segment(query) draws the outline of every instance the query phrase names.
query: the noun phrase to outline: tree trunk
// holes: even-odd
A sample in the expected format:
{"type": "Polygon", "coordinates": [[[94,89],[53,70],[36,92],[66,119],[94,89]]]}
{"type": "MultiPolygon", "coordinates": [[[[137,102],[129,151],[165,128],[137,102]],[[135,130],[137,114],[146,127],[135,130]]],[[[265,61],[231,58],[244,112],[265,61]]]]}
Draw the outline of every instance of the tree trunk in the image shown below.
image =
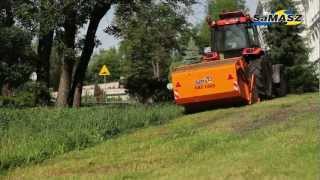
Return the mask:
{"type": "Polygon", "coordinates": [[[50,87],[50,58],[53,41],[54,32],[55,31],[51,30],[49,32],[43,35],[40,35],[39,39],[39,43],[37,51],[39,51],[38,52],[39,61],[37,69],[38,68],[39,81],[43,81],[48,88],[50,87]]]}
{"type": "Polygon", "coordinates": [[[157,71],[156,77],[159,81],[160,79],[160,68],[159,61],[156,61],[156,73],[157,71]]]}
{"type": "Polygon", "coordinates": [[[9,82],[5,82],[3,86],[2,87],[1,92],[2,96],[3,96],[7,97],[12,96],[13,92],[12,94],[12,89],[9,82]]]}
{"type": "Polygon", "coordinates": [[[159,81],[160,79],[160,66],[159,61],[155,60],[156,61],[152,61],[153,74],[154,78],[158,79],[159,81]]]}
{"type": "Polygon", "coordinates": [[[102,4],[97,4],[92,12],[90,20],[88,29],[86,35],[84,47],[80,58],[80,62],[77,64],[71,90],[69,95],[69,99],[68,101],[70,106],[73,105],[76,107],[80,106],[81,102],[81,94],[83,82],[89,62],[95,46],[95,38],[98,27],[101,20],[104,16],[109,10],[113,2],[111,0],[110,2],[102,4]],[[75,92],[77,88],[77,93],[75,93],[75,92]]]}
{"type": "MultiPolygon", "coordinates": [[[[38,50],[37,48],[38,54],[38,58],[37,72],[39,79],[40,82],[44,82],[45,86],[46,86],[47,92],[49,92],[50,84],[50,58],[53,42],[54,31],[52,30],[46,33],[42,33],[41,30],[41,24],[40,26],[39,41],[38,50]]],[[[41,100],[47,104],[48,104],[50,100],[50,96],[49,95],[44,99],[41,100]]]]}
{"type": "Polygon", "coordinates": [[[74,96],[73,107],[77,107],[77,108],[81,106],[82,89],[82,84],[80,83],[79,83],[76,88],[75,91],[74,96]]]}
{"type": "Polygon", "coordinates": [[[58,96],[56,104],[57,107],[66,107],[68,104],[67,98],[70,92],[70,88],[72,77],[72,72],[74,64],[73,62],[64,62],[62,66],[61,72],[60,83],[59,82],[58,96]]]}
{"type": "Polygon", "coordinates": [[[66,19],[64,23],[64,28],[65,30],[63,40],[65,47],[62,60],[63,59],[62,64],[60,81],[59,85],[58,96],[56,104],[57,107],[66,107],[68,104],[68,96],[70,92],[72,76],[73,68],[75,60],[75,40],[77,27],[76,26],[76,14],[75,10],[72,9],[67,12],[66,19]]]}
{"type": "MultiPolygon", "coordinates": [[[[38,56],[39,60],[37,68],[38,77],[40,82],[44,82],[48,89],[50,86],[50,60],[51,52],[53,44],[54,30],[53,25],[48,24],[47,22],[43,22],[41,19],[40,23],[40,27],[38,45],[38,50],[37,48],[38,56]]],[[[44,0],[40,0],[40,15],[43,16],[47,16],[49,10],[48,10],[44,0]]],[[[48,3],[53,4],[52,0],[51,0],[46,3],[48,3]]]]}

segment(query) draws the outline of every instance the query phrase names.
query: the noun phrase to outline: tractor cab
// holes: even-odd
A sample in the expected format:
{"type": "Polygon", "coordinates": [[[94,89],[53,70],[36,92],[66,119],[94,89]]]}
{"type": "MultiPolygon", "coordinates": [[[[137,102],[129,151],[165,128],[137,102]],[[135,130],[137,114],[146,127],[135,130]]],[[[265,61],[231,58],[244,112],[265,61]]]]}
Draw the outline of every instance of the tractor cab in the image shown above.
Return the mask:
{"type": "Polygon", "coordinates": [[[256,26],[253,25],[252,20],[250,16],[246,15],[242,12],[236,11],[238,12],[230,12],[221,14],[219,20],[213,21],[209,18],[207,20],[209,25],[211,29],[211,52],[206,52],[202,60],[207,61],[212,61],[216,60],[232,58],[237,57],[254,58],[259,58],[263,53],[259,40],[258,32],[256,26]]]}

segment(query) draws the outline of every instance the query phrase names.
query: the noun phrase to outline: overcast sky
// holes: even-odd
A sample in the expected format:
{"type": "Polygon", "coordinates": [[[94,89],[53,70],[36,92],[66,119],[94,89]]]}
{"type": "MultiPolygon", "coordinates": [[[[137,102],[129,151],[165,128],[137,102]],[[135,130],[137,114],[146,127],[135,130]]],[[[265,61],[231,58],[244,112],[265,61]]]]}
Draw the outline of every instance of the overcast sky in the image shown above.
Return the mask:
{"type": "MultiPolygon", "coordinates": [[[[97,32],[97,36],[100,41],[101,41],[102,45],[101,45],[94,51],[98,51],[101,49],[107,49],[118,45],[119,41],[111,36],[110,36],[103,32],[104,28],[111,24],[114,12],[114,11],[115,10],[111,9],[102,20],[99,26],[99,28],[97,32]]],[[[193,15],[189,17],[189,21],[194,24],[196,24],[200,22],[205,18],[206,14],[206,7],[205,3],[201,3],[201,1],[206,2],[203,0],[199,0],[200,4],[199,2],[198,4],[193,6],[193,11],[194,11],[193,15]]],[[[246,0],[247,6],[250,10],[251,16],[255,12],[258,0],[246,0]]]]}

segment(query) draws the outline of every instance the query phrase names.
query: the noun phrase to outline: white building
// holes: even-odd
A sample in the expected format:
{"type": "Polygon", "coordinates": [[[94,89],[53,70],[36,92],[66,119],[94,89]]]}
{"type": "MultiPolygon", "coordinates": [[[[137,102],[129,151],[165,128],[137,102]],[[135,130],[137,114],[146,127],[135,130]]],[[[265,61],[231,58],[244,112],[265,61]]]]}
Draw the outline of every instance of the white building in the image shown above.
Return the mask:
{"type": "MultiPolygon", "coordinates": [[[[299,13],[300,13],[305,16],[304,17],[304,22],[306,27],[305,31],[301,34],[303,37],[307,39],[307,44],[311,50],[309,57],[309,61],[312,62],[320,62],[320,5],[319,0],[293,0],[295,6],[299,13]]],[[[268,2],[269,4],[270,0],[259,0],[256,12],[256,14],[266,14],[271,12],[271,11],[268,7],[268,2]]],[[[264,43],[264,47],[266,47],[264,43]]]]}
{"type": "Polygon", "coordinates": [[[320,62],[320,4],[319,0],[301,0],[302,4],[304,8],[305,18],[305,22],[307,27],[308,33],[307,31],[308,42],[309,46],[312,50],[310,54],[310,61],[315,62],[320,62]]]}
{"type": "MultiPolygon", "coordinates": [[[[116,97],[122,100],[123,101],[127,101],[131,98],[130,97],[126,89],[118,82],[111,82],[109,83],[99,84],[95,85],[91,85],[83,86],[82,93],[82,97],[93,97],[97,95],[98,94],[97,91],[99,91],[99,89],[104,96],[112,97],[116,97]]],[[[55,100],[56,99],[58,95],[58,93],[53,91],[52,96],[55,100]]]]}

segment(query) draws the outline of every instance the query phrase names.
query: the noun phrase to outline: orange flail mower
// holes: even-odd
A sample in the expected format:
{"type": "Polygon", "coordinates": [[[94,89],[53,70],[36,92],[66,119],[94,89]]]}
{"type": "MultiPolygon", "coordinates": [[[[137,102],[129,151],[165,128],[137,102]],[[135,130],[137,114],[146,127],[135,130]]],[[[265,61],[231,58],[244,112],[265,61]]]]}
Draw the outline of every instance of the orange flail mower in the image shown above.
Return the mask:
{"type": "Polygon", "coordinates": [[[284,96],[286,87],[284,79],[282,74],[281,65],[272,65],[265,52],[261,49],[257,29],[253,24],[250,17],[241,12],[228,12],[220,15],[220,20],[214,21],[208,18],[208,23],[212,30],[212,40],[211,51],[205,53],[200,63],[186,65],[175,68],[171,75],[172,79],[172,86],[175,102],[186,107],[186,108],[200,106],[206,104],[229,104],[237,103],[252,104],[258,101],[276,96],[284,96]]]}
{"type": "Polygon", "coordinates": [[[243,102],[247,104],[251,104],[257,100],[253,94],[254,82],[254,75],[249,76],[245,72],[247,64],[240,58],[233,58],[228,60],[207,62],[203,63],[180,67],[175,70],[172,76],[174,95],[176,103],[182,105],[187,104],[224,100],[227,102],[233,101],[234,102],[243,102]]]}

